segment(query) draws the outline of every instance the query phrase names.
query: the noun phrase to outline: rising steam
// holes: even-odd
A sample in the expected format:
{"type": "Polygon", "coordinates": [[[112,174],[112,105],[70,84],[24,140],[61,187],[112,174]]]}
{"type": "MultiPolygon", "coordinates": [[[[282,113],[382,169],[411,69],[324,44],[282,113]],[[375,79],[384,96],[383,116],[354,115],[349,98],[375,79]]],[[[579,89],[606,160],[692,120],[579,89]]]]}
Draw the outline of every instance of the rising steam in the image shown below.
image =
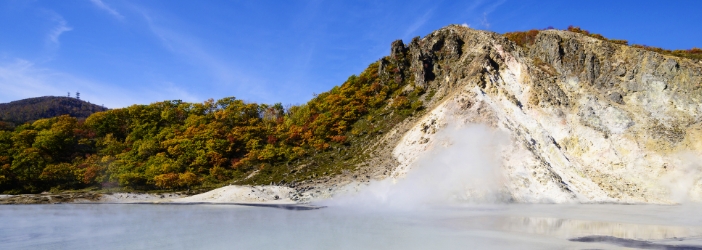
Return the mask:
{"type": "Polygon", "coordinates": [[[373,182],[356,192],[348,192],[344,195],[339,195],[323,203],[332,206],[356,206],[369,208],[414,209],[428,206],[445,205],[464,202],[481,203],[491,203],[508,201],[510,196],[505,194],[503,186],[504,178],[499,164],[503,146],[508,142],[508,138],[504,134],[483,125],[468,125],[464,127],[448,127],[439,131],[432,142],[433,146],[417,160],[405,178],[397,180],[388,179],[373,182]]]}
{"type": "Polygon", "coordinates": [[[677,154],[677,161],[673,169],[661,177],[661,184],[668,189],[670,200],[676,203],[686,203],[696,201],[698,202],[702,200],[699,196],[700,182],[702,175],[702,166],[700,163],[702,159],[699,155],[692,152],[677,154]]]}

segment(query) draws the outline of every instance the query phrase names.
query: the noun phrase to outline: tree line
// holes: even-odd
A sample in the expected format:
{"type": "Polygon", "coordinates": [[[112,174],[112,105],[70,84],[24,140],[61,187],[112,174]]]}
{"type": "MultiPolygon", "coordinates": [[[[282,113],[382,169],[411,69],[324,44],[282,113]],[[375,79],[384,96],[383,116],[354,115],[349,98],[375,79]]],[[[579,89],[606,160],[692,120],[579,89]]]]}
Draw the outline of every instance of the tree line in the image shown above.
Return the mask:
{"type": "Polygon", "coordinates": [[[358,76],[351,76],[344,83],[316,96],[306,104],[286,107],[279,103],[271,105],[247,102],[231,97],[199,103],[189,103],[178,100],[160,102],[98,112],[82,119],[67,115],[37,120],[0,131],[0,191],[6,193],[40,192],[53,189],[110,188],[124,188],[138,190],[167,189],[185,189],[207,184],[225,183],[234,179],[243,179],[280,170],[275,167],[308,157],[318,152],[328,151],[332,147],[348,147],[352,142],[348,139],[366,132],[356,124],[372,119],[370,115],[380,111],[406,115],[415,112],[421,104],[416,94],[411,96],[400,89],[410,81],[400,78],[401,73],[395,66],[396,60],[387,58],[383,72],[379,72],[378,62],[372,64],[358,76]]]}

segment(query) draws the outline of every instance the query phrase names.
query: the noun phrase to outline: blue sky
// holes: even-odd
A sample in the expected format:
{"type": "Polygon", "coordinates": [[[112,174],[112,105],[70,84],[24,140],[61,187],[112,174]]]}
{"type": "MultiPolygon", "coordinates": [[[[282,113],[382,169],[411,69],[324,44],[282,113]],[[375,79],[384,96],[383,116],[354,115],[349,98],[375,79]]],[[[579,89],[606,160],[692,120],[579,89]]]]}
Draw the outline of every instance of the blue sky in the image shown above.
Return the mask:
{"type": "Polygon", "coordinates": [[[348,76],[359,73],[371,63],[388,54],[390,43],[397,39],[409,40],[450,24],[466,24],[473,28],[502,32],[549,27],[564,28],[572,24],[611,38],[626,39],[634,43],[673,49],[702,47],[702,1],[520,1],[512,0],[490,1],[483,0],[465,1],[272,1],[80,0],[51,1],[7,0],[0,3],[0,103],[26,98],[49,95],[62,96],[80,91],[82,99],[111,108],[175,99],[194,102],[231,96],[251,102],[294,104],[304,103],[313,96],[343,82],[348,76]]]}

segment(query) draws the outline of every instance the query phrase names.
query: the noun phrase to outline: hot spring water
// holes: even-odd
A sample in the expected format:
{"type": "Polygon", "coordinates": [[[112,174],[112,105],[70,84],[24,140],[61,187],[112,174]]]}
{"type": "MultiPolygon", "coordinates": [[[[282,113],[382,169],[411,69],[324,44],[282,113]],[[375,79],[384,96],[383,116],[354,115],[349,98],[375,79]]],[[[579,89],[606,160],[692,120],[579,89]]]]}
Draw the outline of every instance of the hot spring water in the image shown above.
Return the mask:
{"type": "Polygon", "coordinates": [[[612,205],[478,205],[426,208],[417,210],[386,210],[339,207],[328,207],[323,209],[295,211],[282,209],[217,205],[98,205],[66,204],[62,205],[34,205],[0,206],[0,249],[570,249],[618,249],[622,247],[649,249],[676,249],[681,246],[702,250],[702,218],[699,206],[612,205]]]}

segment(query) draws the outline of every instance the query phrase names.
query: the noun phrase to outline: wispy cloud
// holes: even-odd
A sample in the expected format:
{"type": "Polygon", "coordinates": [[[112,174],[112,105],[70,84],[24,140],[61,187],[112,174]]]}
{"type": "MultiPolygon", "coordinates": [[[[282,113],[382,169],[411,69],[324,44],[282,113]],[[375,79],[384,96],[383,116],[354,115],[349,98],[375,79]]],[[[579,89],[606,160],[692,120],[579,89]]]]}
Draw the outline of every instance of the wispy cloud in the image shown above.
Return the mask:
{"type": "Polygon", "coordinates": [[[488,29],[490,28],[490,24],[488,20],[487,19],[487,12],[484,12],[481,20],[480,21],[481,25],[485,28],[488,29]]]}
{"type": "Polygon", "coordinates": [[[171,52],[190,61],[193,66],[205,69],[213,79],[215,84],[207,87],[226,88],[233,92],[243,92],[259,100],[269,100],[274,99],[265,81],[243,71],[233,63],[224,59],[215,52],[208,50],[203,42],[195,37],[191,36],[184,32],[169,27],[168,22],[159,20],[150,14],[148,10],[137,7],[133,8],[144,17],[150,31],[162,42],[163,46],[171,52]]]}
{"type": "Polygon", "coordinates": [[[48,93],[57,92],[58,90],[53,86],[46,84],[44,84],[42,80],[37,78],[38,75],[42,75],[42,73],[32,69],[34,64],[28,61],[19,59],[13,62],[0,65],[0,86],[3,90],[0,96],[3,100],[10,100],[45,95],[48,93]]]}
{"type": "Polygon", "coordinates": [[[497,8],[498,7],[504,3],[505,3],[506,0],[502,0],[498,1],[492,2],[492,4],[487,6],[483,12],[484,13],[487,15],[488,15],[496,10],[497,8]]]}
{"type": "Polygon", "coordinates": [[[232,67],[215,56],[211,53],[204,49],[196,39],[156,24],[147,17],[149,27],[155,36],[156,35],[167,49],[176,54],[186,57],[199,65],[203,65],[207,67],[214,77],[223,82],[233,82],[236,78],[232,71],[232,67]]]}
{"type": "Polygon", "coordinates": [[[119,107],[127,104],[120,100],[119,91],[112,88],[106,87],[107,85],[94,82],[85,79],[61,72],[36,66],[35,64],[27,60],[21,59],[16,59],[12,61],[0,63],[0,88],[4,90],[0,94],[0,100],[4,102],[33,97],[46,96],[65,96],[67,92],[71,92],[80,91],[84,99],[99,104],[104,104],[110,107],[119,107]]]}
{"type": "Polygon", "coordinates": [[[124,20],[124,16],[122,15],[117,11],[113,8],[108,5],[101,0],[90,0],[95,6],[107,12],[114,17],[120,20],[124,20]]]}
{"type": "Polygon", "coordinates": [[[470,14],[471,13],[472,13],[480,6],[484,3],[484,0],[476,0],[466,9],[466,13],[470,14]]]}
{"type": "Polygon", "coordinates": [[[82,99],[97,104],[102,104],[111,108],[124,107],[133,104],[147,104],[151,102],[169,99],[180,99],[188,101],[199,101],[195,97],[166,83],[162,88],[138,88],[124,89],[112,84],[94,80],[64,72],[39,66],[33,62],[23,59],[0,61],[0,90],[0,102],[7,102],[27,98],[43,96],[64,96],[70,91],[72,95],[78,90],[81,94],[82,99]]]}
{"type": "Polygon", "coordinates": [[[490,5],[489,5],[484,9],[482,18],[480,22],[481,22],[481,25],[487,29],[489,29],[491,25],[487,18],[487,17],[490,13],[494,12],[497,7],[503,4],[506,0],[503,0],[494,2],[490,5]]]}
{"type": "Polygon", "coordinates": [[[181,100],[188,102],[202,102],[203,99],[178,86],[172,82],[165,82],[161,85],[163,85],[163,91],[162,95],[164,96],[163,100],[169,99],[173,99],[174,96],[181,100]]]}
{"type": "Polygon", "coordinates": [[[433,9],[430,10],[426,12],[419,18],[409,26],[405,32],[402,37],[407,38],[411,35],[412,35],[420,28],[431,18],[433,11],[433,9]]]}
{"type": "Polygon", "coordinates": [[[63,17],[59,15],[54,12],[48,12],[51,17],[52,21],[56,22],[56,26],[48,32],[47,36],[47,40],[54,46],[59,46],[60,44],[59,37],[65,32],[70,31],[74,28],[68,26],[67,22],[63,17]]]}
{"type": "Polygon", "coordinates": [[[471,18],[473,21],[470,23],[463,23],[471,27],[481,27],[487,29],[491,28],[491,23],[489,22],[488,17],[491,13],[495,11],[499,6],[503,4],[507,0],[493,1],[487,2],[484,0],[475,0],[470,5],[465,8],[464,17],[471,18]]]}

